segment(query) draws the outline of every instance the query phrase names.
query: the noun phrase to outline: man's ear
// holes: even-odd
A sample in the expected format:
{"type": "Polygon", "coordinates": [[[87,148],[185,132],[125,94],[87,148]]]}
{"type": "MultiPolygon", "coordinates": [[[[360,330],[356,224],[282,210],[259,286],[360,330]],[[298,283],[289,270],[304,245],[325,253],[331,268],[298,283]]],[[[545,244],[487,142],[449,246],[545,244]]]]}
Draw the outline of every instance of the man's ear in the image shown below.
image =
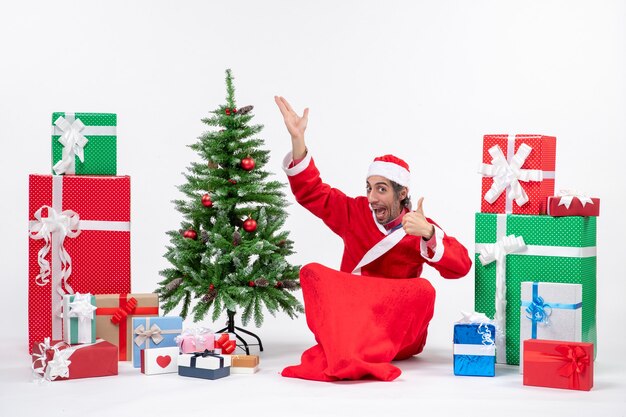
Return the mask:
{"type": "Polygon", "coordinates": [[[400,199],[401,201],[405,199],[408,195],[408,189],[409,188],[405,187],[401,190],[400,195],[400,199]]]}

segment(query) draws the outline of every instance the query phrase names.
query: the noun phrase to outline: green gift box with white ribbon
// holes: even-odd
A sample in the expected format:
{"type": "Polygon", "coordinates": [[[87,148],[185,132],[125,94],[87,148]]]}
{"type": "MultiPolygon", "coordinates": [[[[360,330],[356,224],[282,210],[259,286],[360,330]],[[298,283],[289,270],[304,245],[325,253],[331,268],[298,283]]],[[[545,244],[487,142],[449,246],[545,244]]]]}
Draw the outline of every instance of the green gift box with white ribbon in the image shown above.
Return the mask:
{"type": "Polygon", "coordinates": [[[65,294],[63,297],[63,340],[69,344],[74,344],[95,343],[96,339],[96,322],[95,317],[96,303],[95,296],[88,293],[84,294],[77,293],[75,294],[65,294]]]}
{"type": "Polygon", "coordinates": [[[116,131],[117,121],[117,114],[107,113],[83,113],[55,112],[52,116],[52,172],[57,175],[71,174],[84,175],[117,175],[117,135],[116,131]]]}
{"type": "Polygon", "coordinates": [[[484,312],[487,316],[494,319],[497,330],[496,342],[497,362],[518,365],[520,360],[520,322],[521,282],[528,281],[575,284],[582,284],[582,323],[581,336],[583,342],[596,343],[596,217],[562,217],[476,213],[475,294],[475,310],[484,312]]]}

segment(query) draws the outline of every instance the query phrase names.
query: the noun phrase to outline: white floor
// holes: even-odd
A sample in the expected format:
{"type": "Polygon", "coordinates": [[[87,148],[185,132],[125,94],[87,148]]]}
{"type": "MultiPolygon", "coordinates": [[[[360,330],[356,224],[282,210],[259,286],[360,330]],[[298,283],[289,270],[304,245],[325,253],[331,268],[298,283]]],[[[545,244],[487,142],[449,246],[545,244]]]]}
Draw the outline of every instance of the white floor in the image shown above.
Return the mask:
{"type": "Polygon", "coordinates": [[[0,357],[0,416],[121,416],[205,416],[233,417],[238,416],[338,416],[352,415],[385,417],[434,415],[479,416],[497,415],[502,416],[626,416],[626,364],[608,351],[595,362],[595,384],[591,393],[523,386],[517,367],[498,366],[496,378],[456,377],[452,375],[450,346],[429,346],[419,357],[397,363],[404,373],[396,380],[388,383],[372,381],[325,383],[285,378],[278,375],[283,366],[298,363],[300,353],[310,345],[310,341],[294,343],[272,334],[264,340],[260,372],[253,375],[235,375],[214,381],[180,377],[176,374],[145,376],[128,363],[120,363],[119,376],[77,380],[40,384],[32,382],[29,359],[18,340],[5,339],[0,357]]]}

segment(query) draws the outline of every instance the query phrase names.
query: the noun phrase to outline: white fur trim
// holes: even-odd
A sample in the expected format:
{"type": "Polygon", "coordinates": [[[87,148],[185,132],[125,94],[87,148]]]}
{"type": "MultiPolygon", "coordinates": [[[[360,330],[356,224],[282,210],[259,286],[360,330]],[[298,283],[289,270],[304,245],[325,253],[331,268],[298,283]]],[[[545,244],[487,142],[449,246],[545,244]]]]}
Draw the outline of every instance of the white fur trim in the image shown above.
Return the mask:
{"type": "Polygon", "coordinates": [[[312,158],[310,153],[307,148],[307,152],[304,158],[296,165],[290,168],[289,169],[289,165],[293,162],[292,152],[287,153],[283,160],[283,169],[288,176],[294,176],[304,171],[308,166],[312,158]]]}
{"type": "Polygon", "coordinates": [[[375,161],[370,164],[367,176],[367,178],[374,175],[378,175],[382,176],[399,184],[406,187],[409,187],[410,181],[410,172],[406,169],[397,164],[389,162],[381,161],[375,161]]]}
{"type": "Polygon", "coordinates": [[[379,258],[390,250],[406,236],[404,229],[400,228],[389,234],[382,239],[366,252],[351,274],[360,275],[362,267],[367,265],[375,260],[379,258]]]}
{"type": "Polygon", "coordinates": [[[440,228],[433,224],[435,232],[429,241],[435,238],[435,245],[433,249],[434,253],[432,258],[428,257],[428,248],[427,243],[424,239],[420,239],[420,251],[423,258],[430,262],[434,263],[440,261],[444,253],[444,247],[443,242],[444,232],[440,228]]]}

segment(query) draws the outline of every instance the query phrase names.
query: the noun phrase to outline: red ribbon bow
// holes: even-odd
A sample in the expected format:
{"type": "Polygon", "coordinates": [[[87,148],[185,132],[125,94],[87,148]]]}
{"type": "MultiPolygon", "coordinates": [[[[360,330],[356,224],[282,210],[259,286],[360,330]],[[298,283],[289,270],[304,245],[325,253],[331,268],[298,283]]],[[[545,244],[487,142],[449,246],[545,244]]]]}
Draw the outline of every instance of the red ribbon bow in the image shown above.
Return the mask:
{"type": "Polygon", "coordinates": [[[126,305],[122,308],[118,308],[112,316],[110,320],[113,324],[117,325],[124,320],[125,320],[128,315],[133,313],[137,306],[138,302],[134,297],[127,300],[126,305]]]}
{"type": "Polygon", "coordinates": [[[566,362],[559,370],[559,375],[565,377],[570,378],[574,388],[577,389],[580,387],[579,378],[580,380],[580,374],[582,374],[591,361],[589,357],[582,347],[569,345],[559,345],[554,349],[561,354],[561,359],[566,362]]]}
{"type": "Polygon", "coordinates": [[[230,337],[228,333],[223,333],[219,338],[215,340],[215,349],[222,349],[222,353],[229,354],[233,352],[236,348],[236,340],[230,340],[230,337]]]}

